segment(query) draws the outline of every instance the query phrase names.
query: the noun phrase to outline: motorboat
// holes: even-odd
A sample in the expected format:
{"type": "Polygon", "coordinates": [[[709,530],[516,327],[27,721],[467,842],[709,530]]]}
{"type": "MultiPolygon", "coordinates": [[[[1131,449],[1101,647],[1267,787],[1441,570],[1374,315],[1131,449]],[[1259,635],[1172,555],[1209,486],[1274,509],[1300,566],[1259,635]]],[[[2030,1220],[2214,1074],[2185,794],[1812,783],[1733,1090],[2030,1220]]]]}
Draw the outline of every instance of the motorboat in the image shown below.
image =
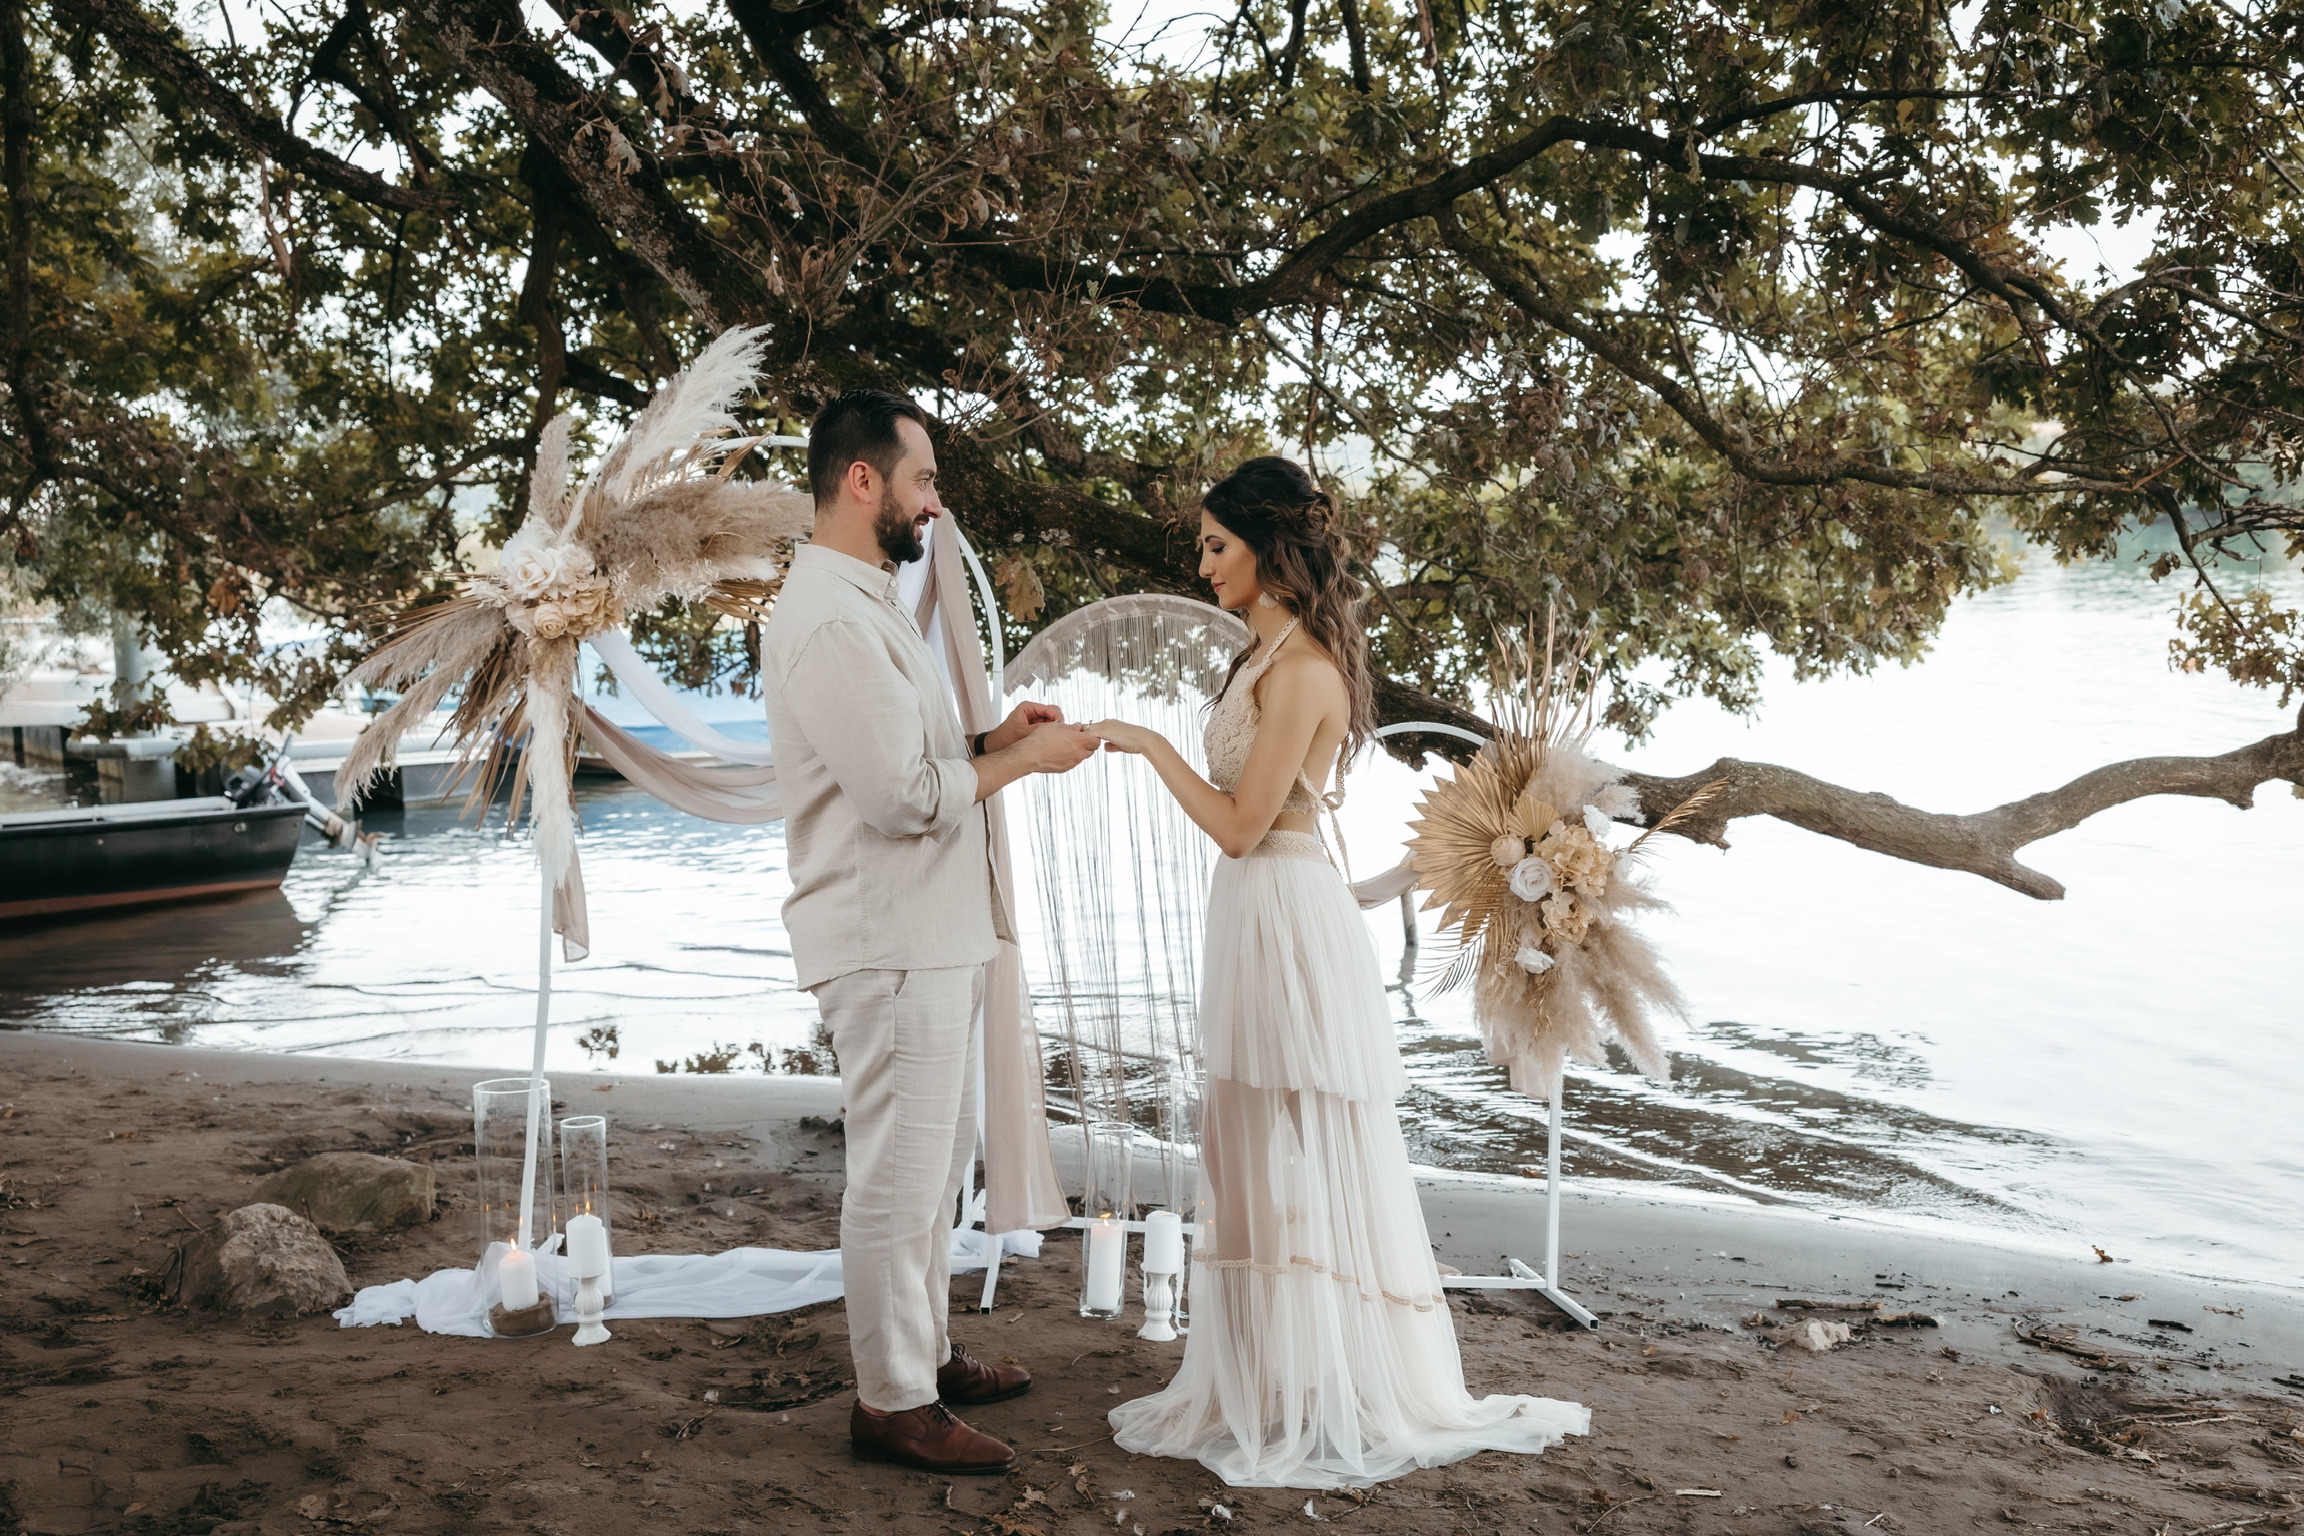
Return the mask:
{"type": "Polygon", "coordinates": [[[0,922],[223,895],[279,887],[294,858],[309,807],[297,800],[241,805],[228,795],[69,807],[0,814],[0,922]]]}

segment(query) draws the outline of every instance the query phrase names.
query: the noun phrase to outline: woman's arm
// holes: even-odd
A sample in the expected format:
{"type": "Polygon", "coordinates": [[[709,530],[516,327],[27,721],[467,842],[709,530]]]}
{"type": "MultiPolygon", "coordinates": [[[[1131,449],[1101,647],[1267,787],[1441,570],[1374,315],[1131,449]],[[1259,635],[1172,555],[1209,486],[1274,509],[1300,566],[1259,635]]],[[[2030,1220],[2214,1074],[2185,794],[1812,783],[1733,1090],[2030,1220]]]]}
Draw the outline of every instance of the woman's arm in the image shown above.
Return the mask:
{"type": "Polygon", "coordinates": [[[1312,653],[1290,653],[1279,657],[1259,681],[1260,727],[1236,792],[1227,795],[1193,770],[1173,745],[1155,731],[1117,721],[1102,721],[1089,729],[1106,740],[1108,750],[1143,754],[1190,818],[1215,841],[1226,857],[1241,857],[1271,830],[1325,718],[1347,707],[1341,678],[1332,664],[1312,653]]]}

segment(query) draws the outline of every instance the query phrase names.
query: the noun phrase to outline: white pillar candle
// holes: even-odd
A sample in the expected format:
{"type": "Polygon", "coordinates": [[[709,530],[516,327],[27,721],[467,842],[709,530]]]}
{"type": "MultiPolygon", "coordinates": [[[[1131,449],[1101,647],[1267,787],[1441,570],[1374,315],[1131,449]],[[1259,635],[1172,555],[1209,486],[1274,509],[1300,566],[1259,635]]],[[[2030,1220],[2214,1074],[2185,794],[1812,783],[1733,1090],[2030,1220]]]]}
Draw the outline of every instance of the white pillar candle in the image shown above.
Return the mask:
{"type": "Polygon", "coordinates": [[[515,1312],[536,1306],[540,1299],[535,1261],[532,1255],[515,1248],[506,1254],[500,1263],[499,1273],[502,1304],[507,1312],[515,1312]]]}
{"type": "Polygon", "coordinates": [[[570,1218],[566,1230],[566,1250],[572,1273],[577,1278],[603,1278],[609,1273],[611,1254],[606,1226],[597,1215],[581,1214],[570,1218]]]}
{"type": "Polygon", "coordinates": [[[1089,1311],[1111,1315],[1121,1311],[1126,1255],[1126,1232],[1117,1221],[1105,1216],[1088,1226],[1088,1261],[1086,1287],[1086,1306],[1089,1311]]]}
{"type": "Polygon", "coordinates": [[[1148,1274],[1156,1273],[1173,1275],[1181,1271],[1184,1261],[1184,1246],[1181,1214],[1168,1210],[1154,1210],[1146,1216],[1142,1268],[1148,1274]]]}

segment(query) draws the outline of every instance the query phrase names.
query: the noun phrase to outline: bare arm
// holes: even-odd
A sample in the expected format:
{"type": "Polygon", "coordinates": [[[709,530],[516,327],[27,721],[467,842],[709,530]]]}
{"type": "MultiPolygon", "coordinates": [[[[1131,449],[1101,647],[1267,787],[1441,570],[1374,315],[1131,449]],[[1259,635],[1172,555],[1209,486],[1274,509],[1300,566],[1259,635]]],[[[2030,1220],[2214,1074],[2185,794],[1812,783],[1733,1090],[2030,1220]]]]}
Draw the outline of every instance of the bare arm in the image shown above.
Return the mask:
{"type": "Polygon", "coordinates": [[[1118,721],[1104,721],[1091,728],[1111,750],[1143,754],[1187,814],[1230,857],[1241,857],[1271,830],[1322,726],[1341,716],[1348,706],[1342,682],[1333,665],[1314,653],[1290,653],[1278,658],[1260,681],[1261,725],[1236,792],[1226,793],[1194,771],[1170,741],[1153,731],[1118,721]]]}

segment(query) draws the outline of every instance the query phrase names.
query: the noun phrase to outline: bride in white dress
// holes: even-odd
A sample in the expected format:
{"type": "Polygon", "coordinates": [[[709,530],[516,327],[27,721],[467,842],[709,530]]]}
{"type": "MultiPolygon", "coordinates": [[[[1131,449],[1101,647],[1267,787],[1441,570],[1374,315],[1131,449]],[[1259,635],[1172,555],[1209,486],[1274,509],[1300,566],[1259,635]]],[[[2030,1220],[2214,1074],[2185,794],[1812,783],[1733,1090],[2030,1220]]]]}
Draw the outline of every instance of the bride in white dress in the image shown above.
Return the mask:
{"type": "Polygon", "coordinates": [[[1199,569],[1221,605],[1244,615],[1256,633],[1207,720],[1205,780],[1156,732],[1114,720],[1092,726],[1112,750],[1145,755],[1186,812],[1223,850],[1209,898],[1201,1020],[1205,1068],[1203,1232],[1193,1251],[1191,1326],[1181,1367],[1166,1389],[1111,1410],[1116,1443],[1130,1452],[1197,1459],[1231,1486],[1359,1487],[1491,1449],[1534,1454],[1590,1427],[1587,1409],[1531,1395],[1471,1398],[1393,1104],[1405,1085],[1375,954],[1357,904],[1318,839],[1314,785],[1367,740],[1372,721],[1359,583],[1347,572],[1330,500],[1292,460],[1262,457],[1242,465],[1203,498],[1199,569]]]}

